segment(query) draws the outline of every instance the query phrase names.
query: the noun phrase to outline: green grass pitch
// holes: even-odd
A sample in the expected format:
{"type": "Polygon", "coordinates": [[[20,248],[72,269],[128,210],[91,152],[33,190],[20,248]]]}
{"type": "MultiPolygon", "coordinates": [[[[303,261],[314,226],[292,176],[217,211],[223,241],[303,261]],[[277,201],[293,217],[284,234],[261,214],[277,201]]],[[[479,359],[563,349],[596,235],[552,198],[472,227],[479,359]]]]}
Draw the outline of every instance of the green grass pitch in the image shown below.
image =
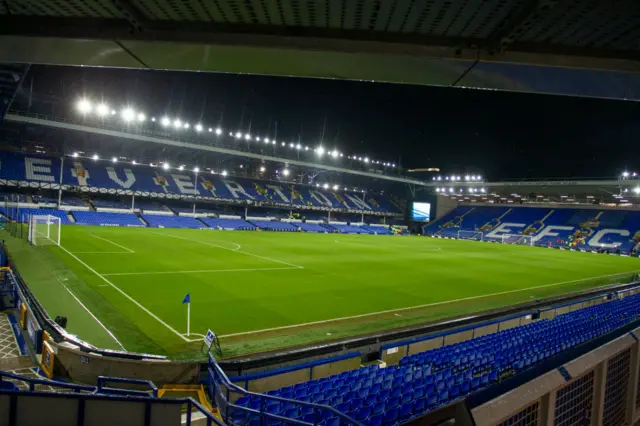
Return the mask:
{"type": "Polygon", "coordinates": [[[68,316],[68,331],[97,346],[168,355],[177,358],[195,357],[199,353],[201,336],[210,328],[220,336],[225,357],[355,335],[485,310],[616,282],[628,281],[634,271],[640,270],[639,259],[520,246],[413,237],[166,229],[142,229],[66,226],[62,231],[62,246],[30,247],[23,241],[5,236],[19,270],[51,317],[68,316]],[[191,335],[186,337],[187,309],[181,302],[186,294],[191,293],[191,335]]]}

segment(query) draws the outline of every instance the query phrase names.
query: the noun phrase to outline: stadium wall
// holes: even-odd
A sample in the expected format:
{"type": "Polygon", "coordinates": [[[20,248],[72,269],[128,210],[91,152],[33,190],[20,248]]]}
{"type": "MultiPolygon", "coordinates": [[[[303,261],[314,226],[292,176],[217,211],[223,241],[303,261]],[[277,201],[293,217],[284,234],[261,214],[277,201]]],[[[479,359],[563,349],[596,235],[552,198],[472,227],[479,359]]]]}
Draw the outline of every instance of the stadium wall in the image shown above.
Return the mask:
{"type": "Polygon", "coordinates": [[[359,368],[361,364],[361,352],[352,352],[347,354],[329,358],[309,362],[259,373],[255,373],[242,376],[230,377],[229,379],[237,385],[248,391],[255,392],[263,392],[297,384],[311,380],[315,380],[343,372],[353,370],[359,368]]]}
{"type": "Polygon", "coordinates": [[[66,377],[74,382],[94,385],[97,381],[99,376],[124,377],[124,378],[149,380],[160,386],[167,384],[199,384],[200,372],[200,362],[187,362],[171,361],[164,359],[129,359],[117,357],[107,357],[95,352],[86,352],[79,347],[68,342],[56,343],[50,340],[46,342],[51,348],[54,354],[53,375],[57,377],[66,377]]]}

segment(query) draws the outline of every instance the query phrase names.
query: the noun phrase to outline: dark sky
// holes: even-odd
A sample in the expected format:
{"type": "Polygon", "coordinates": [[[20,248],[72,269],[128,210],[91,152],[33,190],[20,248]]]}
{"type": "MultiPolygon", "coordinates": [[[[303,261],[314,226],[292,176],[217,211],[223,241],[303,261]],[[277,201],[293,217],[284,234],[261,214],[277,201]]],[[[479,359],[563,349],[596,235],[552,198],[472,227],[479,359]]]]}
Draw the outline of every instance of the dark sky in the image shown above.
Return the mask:
{"type": "Polygon", "coordinates": [[[640,151],[640,104],[631,102],[487,91],[390,84],[235,75],[84,68],[40,67],[32,68],[34,94],[41,99],[45,93],[55,93],[56,114],[71,113],[75,100],[84,95],[96,100],[102,97],[113,106],[130,105],[150,115],[180,117],[194,123],[199,120],[205,125],[219,125],[229,131],[251,129],[252,134],[273,135],[277,123],[278,139],[295,140],[299,137],[302,143],[314,146],[321,142],[324,126],[324,145],[351,154],[368,155],[383,161],[400,161],[404,167],[439,167],[446,173],[481,173],[492,179],[556,177],[607,177],[637,165],[635,158],[640,151]]]}

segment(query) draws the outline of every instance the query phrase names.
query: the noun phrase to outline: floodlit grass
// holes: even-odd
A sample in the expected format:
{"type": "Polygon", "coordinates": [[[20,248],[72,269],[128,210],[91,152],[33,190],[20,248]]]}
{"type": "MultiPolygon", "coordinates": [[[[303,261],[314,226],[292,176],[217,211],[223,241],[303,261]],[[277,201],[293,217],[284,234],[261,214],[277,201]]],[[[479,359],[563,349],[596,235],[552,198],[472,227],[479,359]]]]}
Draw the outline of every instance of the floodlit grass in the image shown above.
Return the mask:
{"type": "Polygon", "coordinates": [[[84,340],[101,347],[121,348],[104,328],[112,332],[127,350],[165,354],[178,358],[197,356],[201,343],[197,340],[210,328],[220,336],[225,357],[343,337],[485,310],[617,282],[626,282],[640,266],[638,259],[531,247],[413,237],[162,229],[137,229],[66,226],[62,232],[62,247],[28,247],[24,242],[8,237],[7,243],[22,275],[51,316],[66,315],[69,319],[68,330],[84,340]],[[180,303],[188,292],[191,298],[191,336],[186,337],[186,305],[180,303]],[[89,312],[104,324],[103,328],[89,312]]]}

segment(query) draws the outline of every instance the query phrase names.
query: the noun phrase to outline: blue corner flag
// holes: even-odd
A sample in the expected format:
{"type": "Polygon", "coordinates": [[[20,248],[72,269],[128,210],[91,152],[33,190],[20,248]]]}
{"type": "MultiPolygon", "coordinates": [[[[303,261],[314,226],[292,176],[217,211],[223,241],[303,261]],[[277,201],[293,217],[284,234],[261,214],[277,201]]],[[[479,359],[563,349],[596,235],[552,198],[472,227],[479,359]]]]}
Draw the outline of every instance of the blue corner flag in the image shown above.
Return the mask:
{"type": "Polygon", "coordinates": [[[190,293],[189,293],[184,297],[184,301],[183,299],[182,304],[189,303],[190,303],[190,293]]]}

